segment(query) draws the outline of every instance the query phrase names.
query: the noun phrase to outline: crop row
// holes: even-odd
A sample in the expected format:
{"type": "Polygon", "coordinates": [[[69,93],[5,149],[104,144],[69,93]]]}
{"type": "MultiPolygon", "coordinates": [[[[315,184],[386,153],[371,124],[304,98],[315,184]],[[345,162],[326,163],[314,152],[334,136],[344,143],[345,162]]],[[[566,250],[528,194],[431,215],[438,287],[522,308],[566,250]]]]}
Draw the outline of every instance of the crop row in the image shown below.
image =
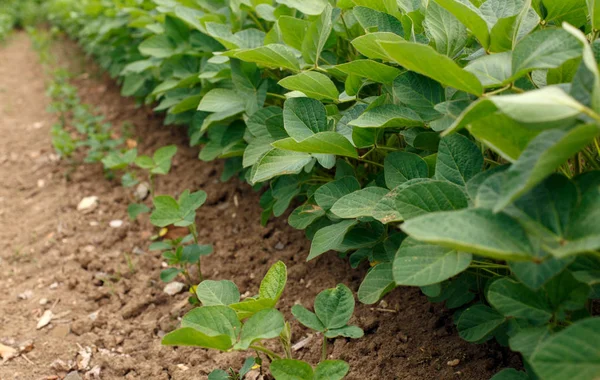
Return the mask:
{"type": "MultiPolygon", "coordinates": [[[[48,0],[46,12],[51,22],[73,36],[107,71],[122,82],[122,92],[165,113],[165,123],[186,126],[191,144],[200,146],[200,160],[226,159],[225,177],[239,176],[257,188],[267,188],[261,199],[264,224],[297,203],[288,220],[312,241],[307,261],[336,250],[355,268],[367,260],[371,267],[358,290],[359,301],[373,304],[397,286],[418,286],[431,300],[456,310],[455,321],[461,338],[478,344],[493,338],[523,355],[525,372],[506,370],[502,375],[525,379],[595,379],[600,373],[600,319],[593,316],[594,302],[600,295],[600,76],[597,59],[599,55],[600,3],[592,0],[368,0],[327,0],[150,1],[48,0]]],[[[116,157],[136,157],[124,148],[116,157]]],[[[208,346],[198,337],[197,345],[208,346]]]]}

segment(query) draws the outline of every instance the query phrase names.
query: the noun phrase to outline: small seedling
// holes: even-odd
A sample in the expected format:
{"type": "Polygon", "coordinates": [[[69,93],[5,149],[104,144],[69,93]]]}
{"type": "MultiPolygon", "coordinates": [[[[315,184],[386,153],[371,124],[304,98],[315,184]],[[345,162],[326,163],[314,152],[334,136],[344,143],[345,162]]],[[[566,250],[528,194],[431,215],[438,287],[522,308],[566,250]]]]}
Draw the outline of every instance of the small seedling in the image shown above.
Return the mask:
{"type": "Polygon", "coordinates": [[[164,250],[163,256],[171,267],[164,270],[161,274],[161,279],[166,282],[171,281],[181,273],[190,287],[197,283],[192,281],[189,270],[189,265],[196,265],[199,282],[203,281],[201,262],[201,257],[211,254],[213,250],[211,245],[199,245],[198,234],[195,222],[197,209],[203,205],[207,197],[204,191],[199,191],[192,193],[186,189],[176,201],[172,196],[164,195],[157,196],[153,198],[154,209],[150,217],[151,223],[158,227],[166,227],[172,225],[179,227],[188,227],[190,234],[183,238],[153,243],[150,248],[154,250],[164,250]]]}
{"type": "Polygon", "coordinates": [[[243,380],[250,370],[254,369],[256,367],[260,367],[260,358],[248,357],[245,361],[241,369],[236,372],[233,368],[229,368],[227,371],[220,369],[213,370],[208,376],[208,380],[243,380]]]}
{"type": "MultiPolygon", "coordinates": [[[[329,380],[342,379],[349,370],[349,364],[340,360],[322,360],[315,369],[308,363],[292,358],[290,325],[276,306],[287,282],[287,270],[285,264],[277,262],[269,270],[261,282],[258,295],[240,301],[240,291],[233,282],[226,280],[217,281],[207,280],[200,283],[195,290],[202,306],[192,310],[183,317],[181,328],[166,335],[161,342],[166,345],[194,346],[225,351],[254,351],[258,357],[263,354],[271,361],[270,370],[275,380],[329,380]],[[281,354],[264,346],[262,340],[277,339],[281,347],[281,354]]],[[[350,290],[344,285],[339,285],[335,288],[323,291],[317,297],[315,303],[316,315],[303,307],[298,314],[303,316],[301,322],[310,328],[324,333],[324,339],[342,336],[357,338],[363,335],[362,329],[347,324],[354,310],[354,299],[350,290]]],[[[233,377],[221,377],[228,380],[233,377]]]]}

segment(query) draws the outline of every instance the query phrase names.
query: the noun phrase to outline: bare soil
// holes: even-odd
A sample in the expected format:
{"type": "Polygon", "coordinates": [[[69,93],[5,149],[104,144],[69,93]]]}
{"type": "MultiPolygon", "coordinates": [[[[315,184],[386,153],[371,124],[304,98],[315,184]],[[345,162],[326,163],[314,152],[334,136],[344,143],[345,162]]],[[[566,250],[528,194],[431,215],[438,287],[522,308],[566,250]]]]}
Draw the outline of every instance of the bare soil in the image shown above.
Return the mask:
{"type": "MultiPolygon", "coordinates": [[[[74,165],[65,160],[57,161],[49,138],[54,116],[46,113],[45,76],[26,34],[18,33],[0,51],[0,344],[16,347],[32,341],[34,348],[0,366],[0,379],[62,379],[68,372],[78,370],[81,378],[91,378],[112,379],[205,379],[212,368],[240,367],[244,359],[242,354],[160,346],[160,337],[178,326],[178,319],[190,309],[185,292],[172,297],[164,293],[159,276],[162,260],[158,253],[148,251],[149,237],[155,233],[147,218],[135,223],[128,220],[125,210],[133,198],[131,190],[105,178],[100,165],[74,165]],[[76,211],[77,204],[85,196],[98,196],[100,205],[89,214],[76,211]],[[47,309],[55,316],[49,325],[36,330],[37,321],[47,309]],[[109,228],[109,221],[116,219],[125,221],[121,228],[109,228]],[[92,354],[90,363],[82,363],[87,351],[92,354]]],[[[171,174],[158,180],[158,193],[177,195],[185,189],[203,189],[210,195],[197,220],[202,243],[213,244],[216,252],[204,262],[205,276],[211,279],[232,279],[242,291],[254,294],[264,273],[277,259],[287,263],[289,283],[279,304],[285,315],[292,321],[290,307],[297,302],[309,307],[319,291],[343,282],[356,292],[367,268],[352,271],[347,261],[331,253],[309,263],[305,261],[310,246],[302,231],[291,229],[283,218],[271,220],[265,228],[260,225],[259,194],[240,181],[219,182],[223,162],[204,163],[197,159],[198,148],[188,148],[184,130],[162,126],[162,118],[131,100],[120,97],[118,85],[104,75],[70,42],[63,42],[60,49],[74,67],[84,63],[85,72],[74,80],[83,101],[96,107],[112,124],[133,123],[140,151],[147,154],[166,144],[179,145],[171,174]]],[[[472,345],[460,340],[453,326],[451,312],[431,303],[415,288],[398,288],[385,298],[385,304],[372,306],[358,304],[353,321],[365,330],[365,337],[358,340],[337,339],[329,348],[329,358],[347,360],[352,367],[348,379],[466,379],[471,380],[488,379],[504,366],[518,365],[518,358],[495,344],[472,345]]],[[[317,363],[321,348],[317,336],[308,345],[294,353],[297,358],[317,363]]],[[[306,338],[310,332],[293,322],[293,343],[306,338]]]]}

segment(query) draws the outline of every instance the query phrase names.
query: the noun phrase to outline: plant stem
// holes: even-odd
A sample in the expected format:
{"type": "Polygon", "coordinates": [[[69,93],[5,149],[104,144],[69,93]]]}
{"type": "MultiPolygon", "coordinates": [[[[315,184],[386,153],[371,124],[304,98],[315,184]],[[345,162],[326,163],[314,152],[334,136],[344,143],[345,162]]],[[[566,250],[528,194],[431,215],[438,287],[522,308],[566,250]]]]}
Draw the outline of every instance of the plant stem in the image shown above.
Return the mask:
{"type": "Polygon", "coordinates": [[[287,100],[287,99],[284,95],[268,92],[267,91],[267,96],[278,98],[283,100],[287,100]]]}
{"type": "Polygon", "coordinates": [[[385,166],[381,164],[376,162],[365,159],[359,157],[358,160],[363,162],[366,163],[380,167],[384,167],[385,166]]]}
{"type": "Polygon", "coordinates": [[[321,361],[323,361],[327,359],[327,339],[325,335],[324,334],[323,339],[322,350],[321,361]]]}
{"type": "Polygon", "coordinates": [[[596,159],[592,154],[592,153],[587,150],[588,149],[583,149],[582,151],[584,156],[586,157],[588,163],[594,167],[596,169],[600,169],[600,165],[596,159]]]}
{"type": "MultiPolygon", "coordinates": [[[[188,228],[190,232],[193,237],[194,241],[195,244],[198,245],[198,235],[196,226],[194,221],[188,228]]],[[[203,281],[202,268],[201,263],[201,259],[199,256],[197,263],[197,267],[198,273],[199,283],[203,281]]]]}
{"type": "Polygon", "coordinates": [[[251,345],[249,348],[257,351],[262,352],[273,358],[277,359],[281,359],[281,356],[270,350],[264,347],[255,345],[251,345]]]}

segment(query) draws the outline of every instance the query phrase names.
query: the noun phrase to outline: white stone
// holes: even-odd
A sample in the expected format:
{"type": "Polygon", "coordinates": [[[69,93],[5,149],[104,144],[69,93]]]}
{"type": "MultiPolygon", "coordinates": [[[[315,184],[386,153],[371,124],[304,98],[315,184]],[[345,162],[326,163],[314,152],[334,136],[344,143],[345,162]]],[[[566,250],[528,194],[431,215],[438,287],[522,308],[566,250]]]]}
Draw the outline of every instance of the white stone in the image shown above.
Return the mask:
{"type": "Polygon", "coordinates": [[[77,207],[77,211],[89,212],[96,208],[98,203],[98,197],[96,196],[91,196],[87,197],[84,197],[79,203],[77,207]]]}
{"type": "Polygon", "coordinates": [[[180,282],[175,281],[168,284],[164,287],[164,292],[172,296],[177,294],[184,290],[185,284],[180,282]]]}
{"type": "Polygon", "coordinates": [[[123,224],[124,223],[123,220],[113,220],[109,222],[109,226],[112,228],[120,228],[123,224]]]}

